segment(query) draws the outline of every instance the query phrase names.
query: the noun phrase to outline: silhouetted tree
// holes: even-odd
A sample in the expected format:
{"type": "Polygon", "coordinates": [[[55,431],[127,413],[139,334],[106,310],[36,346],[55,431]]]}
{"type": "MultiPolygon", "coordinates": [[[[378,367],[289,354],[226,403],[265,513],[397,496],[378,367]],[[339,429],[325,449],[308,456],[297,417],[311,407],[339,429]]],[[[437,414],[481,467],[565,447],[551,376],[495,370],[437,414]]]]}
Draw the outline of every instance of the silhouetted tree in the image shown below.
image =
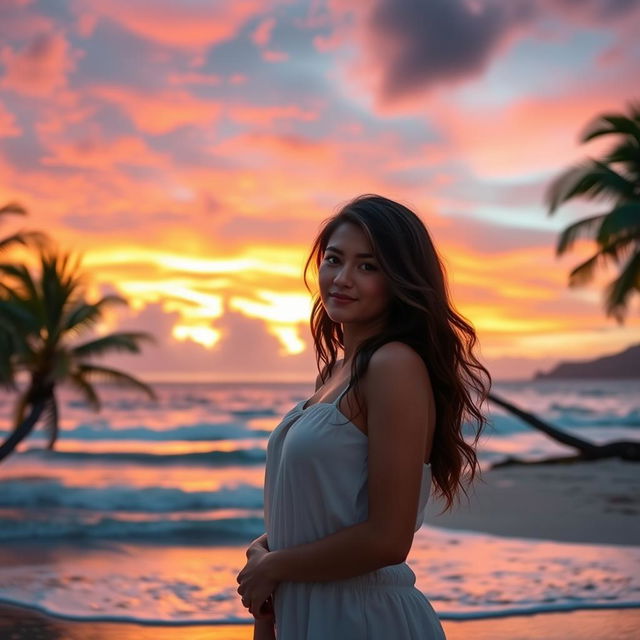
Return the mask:
{"type": "Polygon", "coordinates": [[[94,381],[109,381],[140,390],[155,399],[155,394],[149,386],[127,373],[92,363],[94,358],[118,351],[139,353],[141,341],[152,339],[150,335],[142,332],[118,332],[78,342],[81,335],[92,330],[102,318],[106,307],[127,302],[119,296],[106,296],[94,303],[87,302],[84,295],[83,279],[78,260],[72,261],[69,254],[62,254],[50,249],[41,249],[39,255],[39,272],[35,277],[25,264],[0,264],[0,385],[17,390],[16,377],[20,372],[26,372],[29,382],[17,402],[12,432],[0,446],[0,460],[6,457],[31,431],[40,420],[49,433],[48,447],[53,448],[59,430],[59,408],[56,393],[57,387],[64,382],[77,389],[92,408],[99,411],[101,404],[94,381]]]}
{"type": "Polygon", "coordinates": [[[613,135],[619,138],[614,147],[600,160],[590,159],[564,172],[549,187],[546,196],[550,216],[562,204],[574,198],[583,197],[608,201],[609,210],[576,222],[564,229],[559,237],[556,249],[557,255],[561,255],[570,249],[580,236],[593,237],[597,245],[597,251],[593,256],[572,270],[569,281],[569,286],[579,286],[591,280],[598,265],[604,266],[609,260],[619,267],[619,274],[605,289],[605,308],[607,316],[614,316],[618,323],[623,323],[631,293],[640,291],[640,104],[629,104],[629,114],[620,113],[602,114],[589,124],[580,139],[583,143],[605,135],[613,135]]]}

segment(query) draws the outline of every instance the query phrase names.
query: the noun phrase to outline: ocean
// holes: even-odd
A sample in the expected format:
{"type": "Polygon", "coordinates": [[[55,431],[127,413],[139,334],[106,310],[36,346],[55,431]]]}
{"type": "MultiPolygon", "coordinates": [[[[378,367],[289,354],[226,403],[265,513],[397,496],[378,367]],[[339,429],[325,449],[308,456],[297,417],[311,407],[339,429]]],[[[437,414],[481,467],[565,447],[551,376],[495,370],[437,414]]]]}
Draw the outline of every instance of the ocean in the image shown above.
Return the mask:
{"type": "MultiPolygon", "coordinates": [[[[0,467],[0,601],[34,607],[48,613],[84,620],[121,620],[167,624],[217,624],[252,621],[237,596],[235,576],[243,565],[245,545],[264,531],[262,486],[267,438],[280,419],[293,405],[312,394],[312,384],[220,383],[155,384],[159,402],[113,387],[102,387],[103,409],[96,415],[70,391],[62,390],[60,398],[61,432],[55,451],[44,451],[45,435],[35,431],[0,467]]],[[[416,535],[408,561],[417,576],[417,584],[443,619],[484,617],[581,608],[640,606],[640,548],[525,540],[437,528],[425,523],[416,535]]],[[[545,381],[494,382],[493,392],[565,430],[595,442],[623,439],[640,440],[640,381],[545,381]]],[[[571,452],[497,407],[489,405],[490,424],[480,441],[479,458],[484,468],[510,455],[532,460],[571,452]]],[[[0,395],[0,425],[10,425],[15,395],[0,395]]]]}

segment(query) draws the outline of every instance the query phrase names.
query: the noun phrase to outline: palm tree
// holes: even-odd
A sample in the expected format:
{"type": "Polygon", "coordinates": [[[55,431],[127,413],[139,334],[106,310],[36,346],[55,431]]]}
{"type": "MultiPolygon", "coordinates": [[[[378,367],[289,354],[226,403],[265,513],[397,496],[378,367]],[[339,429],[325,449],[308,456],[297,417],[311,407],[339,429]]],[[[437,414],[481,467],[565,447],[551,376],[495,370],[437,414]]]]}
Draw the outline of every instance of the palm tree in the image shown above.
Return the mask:
{"type": "MultiPolygon", "coordinates": [[[[27,245],[31,243],[42,244],[46,241],[46,235],[40,232],[34,231],[19,231],[4,238],[0,239],[0,253],[18,244],[27,245]]],[[[27,215],[26,209],[16,202],[9,202],[0,208],[0,217],[8,215],[27,215]]]]}
{"type": "Polygon", "coordinates": [[[611,262],[620,267],[618,276],[605,288],[605,308],[607,316],[612,316],[622,325],[631,294],[635,291],[640,291],[640,103],[628,105],[629,114],[620,113],[602,114],[596,117],[585,130],[580,141],[586,142],[605,135],[615,135],[621,138],[601,160],[589,159],[577,166],[570,168],[553,181],[547,191],[546,198],[550,216],[563,203],[573,198],[583,197],[608,201],[608,210],[572,224],[562,231],[557,243],[556,252],[558,256],[569,250],[581,235],[594,238],[598,248],[594,255],[571,271],[569,286],[579,286],[591,280],[596,267],[611,262]]]}
{"type": "Polygon", "coordinates": [[[0,264],[0,384],[17,391],[17,378],[20,373],[27,373],[28,383],[17,403],[12,432],[0,446],[0,460],[6,457],[31,431],[40,420],[48,432],[48,448],[53,448],[58,434],[59,410],[56,392],[59,384],[68,383],[77,389],[89,405],[97,412],[101,405],[94,381],[105,380],[140,390],[155,400],[155,394],[149,386],[127,373],[93,363],[93,358],[117,351],[136,353],[140,352],[140,342],[152,339],[148,334],[137,332],[118,332],[78,342],[78,337],[92,329],[101,320],[105,308],[127,302],[119,296],[109,295],[91,304],[84,298],[83,279],[78,260],[54,250],[41,249],[39,255],[39,272],[36,278],[24,264],[0,264]]]}
{"type": "MultiPolygon", "coordinates": [[[[593,256],[572,270],[569,280],[569,286],[578,286],[591,280],[598,265],[605,265],[608,260],[618,265],[625,260],[619,274],[606,288],[605,307],[608,316],[614,316],[619,323],[623,322],[629,299],[634,290],[640,292],[640,103],[629,105],[629,115],[617,113],[598,115],[586,128],[580,140],[584,143],[601,136],[614,134],[622,137],[602,160],[589,159],[577,166],[568,169],[551,183],[545,196],[549,207],[548,215],[552,215],[561,204],[578,197],[609,200],[610,210],[578,221],[563,230],[558,239],[555,253],[560,256],[569,250],[580,236],[593,237],[598,248],[593,256]]],[[[590,460],[617,457],[627,460],[640,461],[640,443],[636,441],[618,441],[599,445],[567,433],[490,392],[488,399],[554,440],[575,449],[578,455],[542,461],[590,460]]],[[[519,460],[513,458],[494,466],[523,463],[519,460]]]]}

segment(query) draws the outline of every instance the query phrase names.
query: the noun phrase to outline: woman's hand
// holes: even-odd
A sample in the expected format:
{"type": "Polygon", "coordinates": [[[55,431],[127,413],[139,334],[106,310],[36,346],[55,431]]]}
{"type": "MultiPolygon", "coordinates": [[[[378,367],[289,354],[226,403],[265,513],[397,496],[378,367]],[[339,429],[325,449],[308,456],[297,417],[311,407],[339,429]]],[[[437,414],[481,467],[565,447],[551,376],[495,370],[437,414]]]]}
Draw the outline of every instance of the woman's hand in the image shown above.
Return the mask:
{"type": "Polygon", "coordinates": [[[246,557],[250,558],[254,552],[260,552],[264,550],[269,551],[269,548],[267,538],[267,534],[265,533],[260,536],[251,543],[246,552],[246,557]]]}
{"type": "Polygon", "coordinates": [[[269,552],[259,544],[247,551],[248,561],[237,577],[237,581],[240,585],[237,590],[241,596],[243,604],[256,619],[272,617],[273,613],[269,599],[278,584],[271,576],[269,570],[269,552]]]}

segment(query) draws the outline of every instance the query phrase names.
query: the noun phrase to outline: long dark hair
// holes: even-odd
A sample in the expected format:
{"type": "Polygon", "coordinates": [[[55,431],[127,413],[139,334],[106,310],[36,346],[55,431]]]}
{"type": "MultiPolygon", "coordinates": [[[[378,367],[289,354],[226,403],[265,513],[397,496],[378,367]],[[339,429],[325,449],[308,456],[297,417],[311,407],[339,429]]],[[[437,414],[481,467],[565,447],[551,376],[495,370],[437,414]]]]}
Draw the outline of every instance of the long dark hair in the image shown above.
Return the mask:
{"type": "MultiPolygon", "coordinates": [[[[436,494],[445,499],[445,511],[451,508],[461,489],[466,495],[465,484],[470,483],[479,469],[475,448],[481,432],[487,421],[481,410],[491,387],[491,375],[472,353],[477,340],[473,326],[455,310],[451,302],[446,279],[446,270],[425,226],[417,215],[401,204],[378,195],[367,194],[357,197],[348,203],[336,214],[324,222],[305,265],[304,280],[309,290],[308,274],[311,264],[317,273],[330,237],[341,224],[350,223],[359,226],[369,240],[375,257],[390,285],[392,293],[387,323],[383,330],[360,344],[352,360],[350,385],[360,409],[359,386],[374,352],[389,341],[400,341],[413,348],[422,358],[429,372],[436,406],[436,423],[431,459],[431,470],[436,494]],[[475,423],[475,436],[472,446],[463,439],[463,423],[469,419],[475,423]]],[[[318,292],[314,300],[310,321],[318,369],[323,382],[328,378],[337,360],[339,350],[344,348],[342,327],[327,315],[318,292]]]]}

